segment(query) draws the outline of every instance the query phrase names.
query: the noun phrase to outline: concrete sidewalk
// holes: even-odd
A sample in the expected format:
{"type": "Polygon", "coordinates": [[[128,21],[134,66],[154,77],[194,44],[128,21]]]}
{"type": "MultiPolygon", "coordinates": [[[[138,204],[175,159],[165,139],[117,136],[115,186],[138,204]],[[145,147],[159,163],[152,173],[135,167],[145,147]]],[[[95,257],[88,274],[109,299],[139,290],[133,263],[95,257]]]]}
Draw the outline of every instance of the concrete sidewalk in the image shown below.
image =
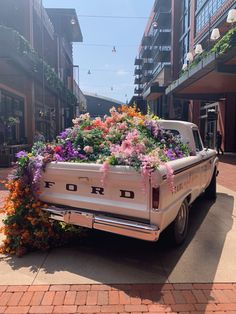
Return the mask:
{"type": "Polygon", "coordinates": [[[90,230],[84,238],[78,238],[78,242],[63,248],[58,248],[46,253],[38,252],[30,253],[22,258],[2,256],[0,263],[0,272],[1,284],[10,285],[24,284],[28,285],[47,284],[96,284],[100,283],[113,284],[162,283],[185,283],[236,282],[236,193],[219,185],[217,201],[213,203],[200,198],[192,208],[190,216],[190,233],[187,243],[182,247],[174,249],[167,245],[165,235],[156,243],[151,243],[90,230]]]}
{"type": "MultiPolygon", "coordinates": [[[[195,203],[191,211],[189,240],[182,248],[174,249],[167,245],[164,237],[157,243],[149,243],[116,236],[101,232],[89,231],[87,236],[64,248],[59,248],[46,253],[35,252],[21,258],[0,256],[0,313],[132,313],[178,313],[182,314],[221,313],[236,314],[236,180],[236,158],[230,159],[224,156],[220,163],[218,182],[218,197],[215,203],[210,202],[200,199],[195,203]]],[[[2,191],[1,195],[6,195],[7,191],[2,191]]]]}

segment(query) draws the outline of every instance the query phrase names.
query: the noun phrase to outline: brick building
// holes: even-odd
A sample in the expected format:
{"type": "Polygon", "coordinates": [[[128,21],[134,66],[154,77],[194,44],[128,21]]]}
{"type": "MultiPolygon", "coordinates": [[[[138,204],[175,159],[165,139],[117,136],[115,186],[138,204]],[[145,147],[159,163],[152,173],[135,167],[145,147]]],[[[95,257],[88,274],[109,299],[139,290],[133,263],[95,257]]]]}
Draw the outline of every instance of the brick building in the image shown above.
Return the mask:
{"type": "Polygon", "coordinates": [[[79,106],[78,87],[74,81],[73,72],[72,43],[82,41],[82,35],[75,9],[44,9],[41,0],[1,0],[0,21],[0,137],[1,155],[13,153],[12,147],[23,144],[32,144],[34,134],[36,129],[43,133],[47,140],[51,140],[63,129],[71,124],[71,120],[79,106]],[[73,93],[75,88],[77,92],[73,93]]]}
{"type": "MultiPolygon", "coordinates": [[[[158,78],[153,68],[151,73],[153,76],[145,85],[141,85],[140,96],[147,100],[155,113],[164,118],[188,120],[198,124],[203,140],[208,134],[208,143],[210,147],[215,147],[216,130],[220,130],[223,136],[223,143],[225,151],[236,152],[236,74],[235,66],[236,62],[235,56],[236,36],[234,30],[234,15],[236,11],[231,10],[236,8],[236,0],[172,0],[168,10],[161,9],[167,2],[163,0],[156,0],[147,25],[144,35],[148,32],[152,34],[151,38],[152,62],[154,59],[156,46],[160,48],[163,44],[163,40],[159,40],[154,45],[156,33],[152,32],[153,27],[157,28],[157,34],[163,28],[158,20],[162,14],[163,18],[167,23],[167,12],[171,18],[170,61],[170,71],[168,78],[163,84],[163,77],[158,78]],[[230,11],[232,17],[227,17],[230,11]],[[156,15],[158,8],[160,13],[156,15]]],[[[140,54],[141,59],[139,68],[142,76],[143,58],[140,54]]],[[[143,49],[141,41],[140,52],[143,49]]],[[[170,39],[167,35],[166,40],[170,39]]]]}

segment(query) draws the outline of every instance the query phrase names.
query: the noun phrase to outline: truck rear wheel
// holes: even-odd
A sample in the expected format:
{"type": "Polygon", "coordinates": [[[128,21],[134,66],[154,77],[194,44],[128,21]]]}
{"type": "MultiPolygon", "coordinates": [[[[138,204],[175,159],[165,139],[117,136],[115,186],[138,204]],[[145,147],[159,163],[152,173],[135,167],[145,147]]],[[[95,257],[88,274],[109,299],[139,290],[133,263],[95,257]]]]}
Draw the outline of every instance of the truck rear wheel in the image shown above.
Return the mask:
{"type": "Polygon", "coordinates": [[[187,200],[185,200],[181,205],[181,206],[177,215],[175,219],[170,226],[171,236],[172,243],[177,246],[181,245],[185,240],[188,232],[189,212],[189,208],[187,200]]]}
{"type": "Polygon", "coordinates": [[[209,200],[215,200],[217,196],[216,189],[216,170],[215,170],[212,177],[211,181],[209,185],[205,191],[205,197],[209,200]]]}

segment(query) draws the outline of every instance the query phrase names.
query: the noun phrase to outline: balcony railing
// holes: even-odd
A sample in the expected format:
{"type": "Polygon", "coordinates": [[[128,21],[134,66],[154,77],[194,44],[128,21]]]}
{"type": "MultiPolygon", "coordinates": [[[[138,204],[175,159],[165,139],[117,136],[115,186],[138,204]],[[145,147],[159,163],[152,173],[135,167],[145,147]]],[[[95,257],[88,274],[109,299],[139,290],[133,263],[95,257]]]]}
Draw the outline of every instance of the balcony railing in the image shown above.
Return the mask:
{"type": "Polygon", "coordinates": [[[152,40],[152,36],[144,36],[141,43],[142,46],[151,46],[152,40]]]}
{"type": "Polygon", "coordinates": [[[153,60],[154,64],[161,62],[170,62],[171,56],[170,54],[171,52],[170,46],[164,46],[160,47],[154,50],[154,55],[153,60]]]}
{"type": "Polygon", "coordinates": [[[159,11],[159,13],[158,11],[154,17],[154,21],[156,21],[158,26],[158,28],[171,28],[171,11],[159,11]]]}
{"type": "Polygon", "coordinates": [[[145,59],[152,58],[152,50],[149,48],[145,48],[147,49],[143,49],[140,54],[141,57],[145,59]]]}
{"type": "Polygon", "coordinates": [[[141,75],[142,74],[142,70],[139,68],[135,68],[134,74],[137,75],[141,75]]]}
{"type": "Polygon", "coordinates": [[[16,31],[10,28],[0,25],[0,58],[9,59],[17,67],[21,68],[28,75],[32,77],[39,82],[42,83],[42,78],[44,75],[45,85],[46,87],[56,94],[66,102],[75,103],[76,99],[72,92],[66,88],[66,87],[63,83],[59,78],[53,68],[43,60],[31,46],[29,42],[21,35],[16,31]]]}
{"type": "Polygon", "coordinates": [[[44,26],[48,32],[52,39],[53,39],[54,35],[54,29],[53,25],[50,20],[46,11],[42,4],[42,1],[40,0],[34,0],[33,3],[33,5],[34,9],[40,20],[42,19],[43,21],[44,26]]]}
{"type": "Polygon", "coordinates": [[[142,65],[143,61],[141,58],[135,58],[135,62],[134,65],[138,65],[136,66],[142,65]]]}
{"type": "Polygon", "coordinates": [[[70,43],[66,42],[66,41],[63,37],[61,40],[62,46],[64,49],[68,57],[71,62],[72,64],[73,62],[72,51],[72,47],[70,43]]]}
{"type": "Polygon", "coordinates": [[[144,62],[142,69],[145,70],[152,70],[153,68],[153,61],[149,62],[144,62]]]}
{"type": "Polygon", "coordinates": [[[171,44],[171,29],[167,29],[169,28],[165,29],[157,29],[157,30],[154,35],[153,47],[154,46],[166,46],[171,44]]]}
{"type": "Polygon", "coordinates": [[[171,0],[156,0],[154,6],[154,12],[164,11],[168,11],[171,10],[171,0]]]}
{"type": "Polygon", "coordinates": [[[135,88],[134,90],[134,94],[139,95],[141,95],[143,91],[143,88],[135,88]]]}
{"type": "Polygon", "coordinates": [[[153,75],[151,74],[146,74],[148,75],[144,75],[141,80],[143,84],[145,84],[151,81],[153,77],[153,75]]]}
{"type": "Polygon", "coordinates": [[[136,85],[140,85],[141,83],[141,77],[136,78],[138,77],[136,77],[134,81],[135,86],[136,85]]]}

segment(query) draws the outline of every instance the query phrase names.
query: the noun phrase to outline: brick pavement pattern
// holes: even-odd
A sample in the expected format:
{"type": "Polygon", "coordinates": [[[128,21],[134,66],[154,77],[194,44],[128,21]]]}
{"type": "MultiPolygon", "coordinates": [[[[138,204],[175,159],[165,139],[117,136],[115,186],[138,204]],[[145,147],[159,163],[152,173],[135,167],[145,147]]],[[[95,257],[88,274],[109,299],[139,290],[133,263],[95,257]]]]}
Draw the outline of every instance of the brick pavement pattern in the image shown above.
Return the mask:
{"type": "MultiPolygon", "coordinates": [[[[236,314],[236,283],[180,284],[156,284],[104,285],[57,285],[3,286],[0,280],[0,313],[15,313],[19,314],[24,313],[58,313],[66,313],[93,314],[97,313],[122,314],[165,313],[176,314],[236,314]]],[[[236,156],[220,156],[218,183],[223,186],[236,192],[236,156]]],[[[0,183],[0,200],[7,195],[7,191],[4,191],[4,187],[0,183]]],[[[9,170],[7,169],[0,169],[0,180],[5,178],[9,170]]]]}
{"type": "Polygon", "coordinates": [[[224,155],[220,155],[219,158],[220,161],[219,166],[219,175],[217,179],[217,183],[223,186],[236,192],[236,156],[224,155]]]}
{"type": "Polygon", "coordinates": [[[81,313],[97,313],[122,314],[162,313],[195,314],[207,313],[208,314],[236,313],[236,284],[163,284],[99,285],[40,285],[30,286],[0,286],[0,313],[81,313]]]}

